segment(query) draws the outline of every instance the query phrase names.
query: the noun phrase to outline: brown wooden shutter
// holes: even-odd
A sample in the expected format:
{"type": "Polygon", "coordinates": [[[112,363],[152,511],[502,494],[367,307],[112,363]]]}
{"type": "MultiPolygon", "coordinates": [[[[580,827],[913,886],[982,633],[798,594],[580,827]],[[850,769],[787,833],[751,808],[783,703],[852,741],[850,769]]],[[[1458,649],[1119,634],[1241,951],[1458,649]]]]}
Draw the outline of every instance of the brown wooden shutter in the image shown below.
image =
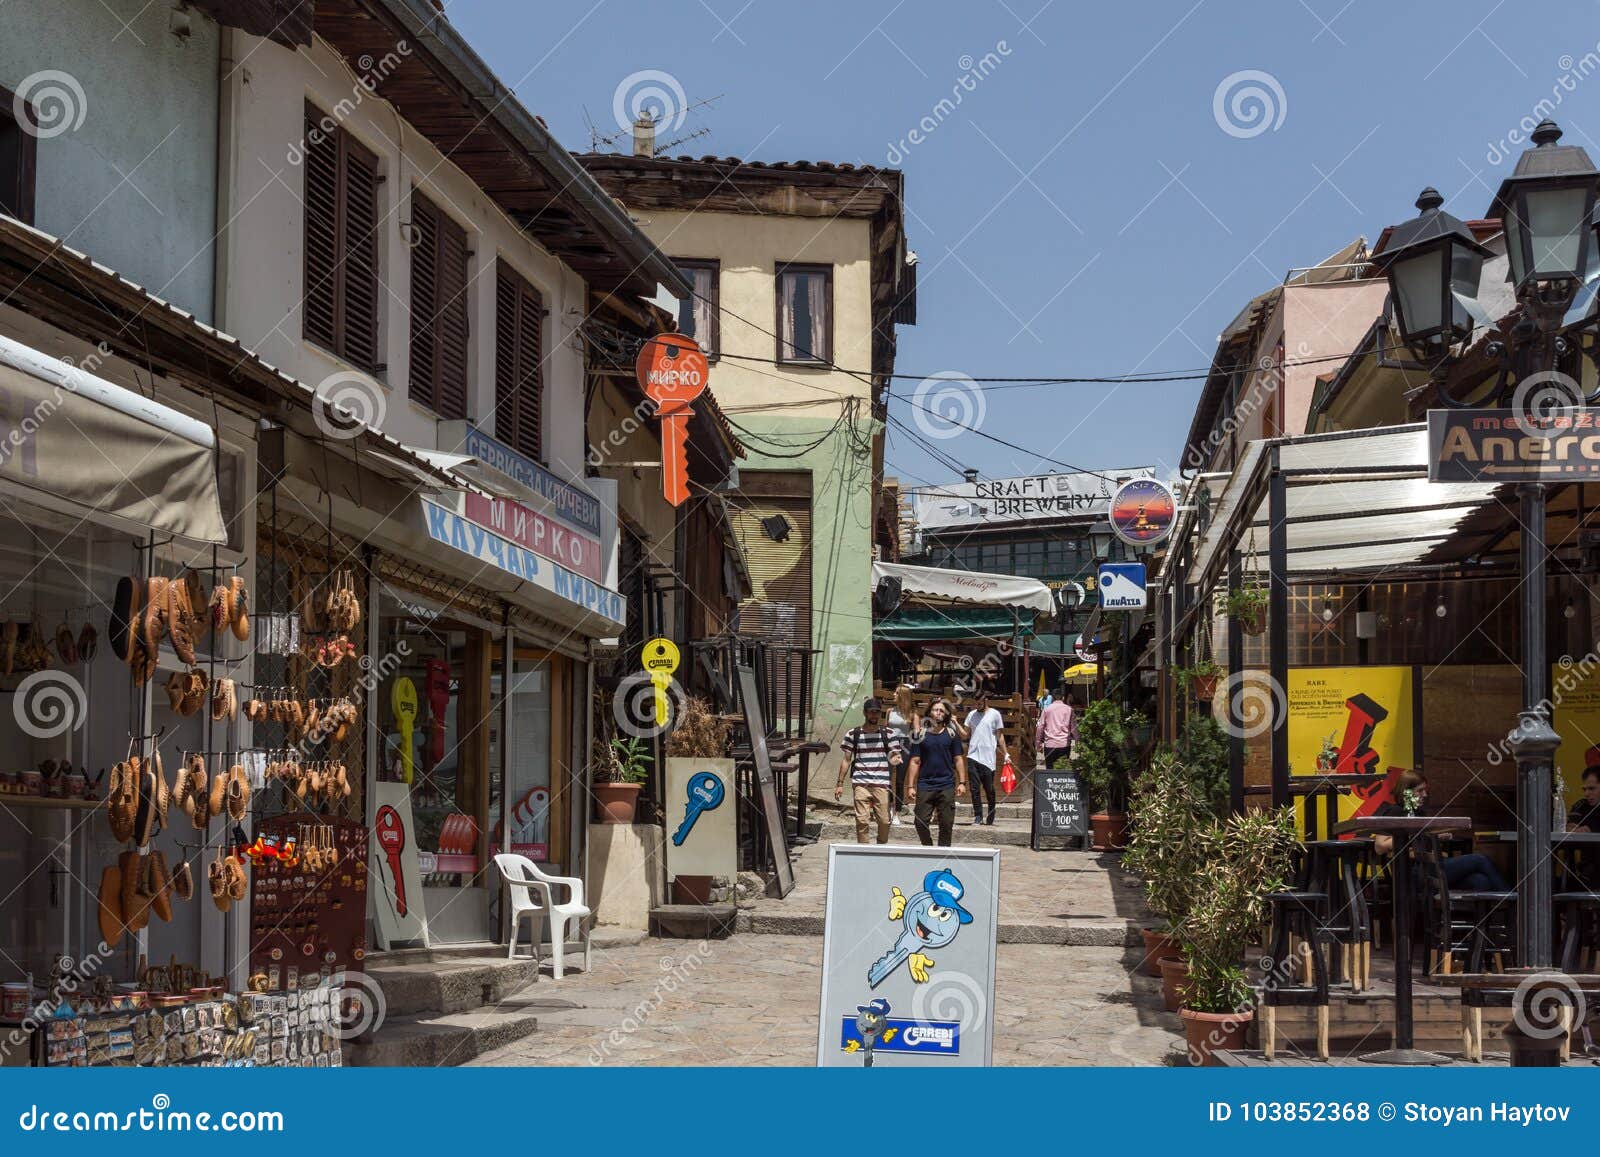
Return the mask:
{"type": "Polygon", "coordinates": [[[325,116],[312,104],[305,105],[304,176],[305,232],[304,290],[302,313],[304,335],[360,368],[375,372],[378,365],[378,164],[376,156],[342,130],[324,128],[325,116]]]}
{"type": "Polygon", "coordinates": [[[342,130],[339,135],[342,161],[341,230],[340,324],[341,338],[337,352],[348,361],[371,372],[378,365],[378,231],[380,226],[377,203],[378,170],[377,157],[342,130]]]}
{"type": "Polygon", "coordinates": [[[338,263],[338,183],[339,164],[337,138],[323,133],[319,126],[320,112],[309,104],[305,111],[304,166],[305,258],[304,266],[303,331],[306,338],[332,350],[336,348],[336,283],[338,263]]]}
{"type": "Polygon", "coordinates": [[[495,339],[495,431],[498,438],[535,461],[544,461],[542,412],[543,390],[542,330],[544,311],[541,296],[535,288],[502,261],[497,266],[496,330],[495,339]]]}
{"type": "Polygon", "coordinates": [[[427,199],[413,190],[411,212],[412,234],[411,238],[410,349],[409,396],[415,403],[437,410],[436,370],[437,366],[435,329],[433,322],[437,307],[437,212],[427,199]]]}
{"type": "Polygon", "coordinates": [[[812,604],[812,551],[811,476],[806,472],[742,471],[741,492],[727,497],[733,530],[744,554],[753,589],[752,597],[739,605],[739,632],[757,636],[772,642],[807,647],[811,644],[812,604]],[[783,541],[773,538],[774,529],[783,541]]]}
{"type": "Polygon", "coordinates": [[[454,220],[441,213],[439,226],[438,291],[437,333],[439,414],[446,419],[465,419],[468,415],[468,348],[469,344],[468,277],[469,255],[467,233],[454,220]]]}

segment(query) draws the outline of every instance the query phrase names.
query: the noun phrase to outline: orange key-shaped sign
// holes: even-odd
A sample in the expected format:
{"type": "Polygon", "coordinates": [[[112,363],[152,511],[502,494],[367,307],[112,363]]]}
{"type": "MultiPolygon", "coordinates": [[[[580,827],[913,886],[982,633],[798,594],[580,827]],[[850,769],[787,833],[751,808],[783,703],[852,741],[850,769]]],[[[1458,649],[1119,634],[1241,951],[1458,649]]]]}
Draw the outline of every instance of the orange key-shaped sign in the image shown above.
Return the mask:
{"type": "Polygon", "coordinates": [[[656,403],[660,423],[664,498],[677,507],[688,497],[687,452],[688,419],[693,412],[689,404],[706,389],[709,377],[708,361],[694,339],[675,333],[659,335],[646,341],[640,351],[636,368],[640,385],[648,397],[656,403]]]}

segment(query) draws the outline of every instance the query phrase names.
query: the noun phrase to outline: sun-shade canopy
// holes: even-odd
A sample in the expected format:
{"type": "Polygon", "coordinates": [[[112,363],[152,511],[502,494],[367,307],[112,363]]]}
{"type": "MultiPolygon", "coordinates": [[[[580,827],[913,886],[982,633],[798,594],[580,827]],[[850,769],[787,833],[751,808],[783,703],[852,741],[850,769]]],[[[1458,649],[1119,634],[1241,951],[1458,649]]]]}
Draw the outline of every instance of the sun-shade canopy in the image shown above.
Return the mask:
{"type": "Polygon", "coordinates": [[[1264,478],[1275,450],[1285,482],[1288,575],[1333,575],[1348,572],[1377,573],[1420,564],[1459,560],[1449,546],[1464,522],[1494,499],[1497,485],[1477,483],[1434,483],[1427,480],[1427,429],[1422,423],[1383,429],[1251,442],[1237,469],[1213,493],[1209,523],[1198,544],[1192,574],[1204,574],[1226,564],[1222,553],[1233,547],[1248,551],[1252,542],[1264,568],[1270,529],[1269,500],[1264,478]]]}
{"type": "Polygon", "coordinates": [[[155,531],[198,543],[219,544],[228,541],[218,494],[214,431],[204,423],[19,342],[0,337],[0,480],[55,504],[66,503],[86,518],[121,526],[133,532],[155,531]]]}
{"type": "Polygon", "coordinates": [[[1053,613],[1054,607],[1049,589],[1040,580],[1006,575],[880,562],[873,562],[873,589],[886,578],[897,578],[906,594],[937,602],[982,606],[1027,608],[1042,614],[1053,613]]]}

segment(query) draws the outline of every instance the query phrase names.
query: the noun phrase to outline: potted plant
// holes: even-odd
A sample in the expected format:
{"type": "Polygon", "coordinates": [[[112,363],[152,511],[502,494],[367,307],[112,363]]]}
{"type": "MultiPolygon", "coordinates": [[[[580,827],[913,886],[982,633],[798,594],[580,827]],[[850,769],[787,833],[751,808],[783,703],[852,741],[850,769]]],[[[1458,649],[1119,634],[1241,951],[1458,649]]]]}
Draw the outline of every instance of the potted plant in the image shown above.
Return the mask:
{"type": "Polygon", "coordinates": [[[1147,905],[1162,921],[1161,925],[1140,929],[1146,949],[1139,968],[1147,975],[1161,978],[1165,959],[1181,960],[1181,945],[1177,932],[1187,919],[1199,863],[1199,835],[1206,808],[1191,770],[1181,764],[1175,752],[1168,750],[1157,752],[1149,768],[1133,784],[1128,810],[1129,832],[1124,866],[1141,876],[1147,905]]]}
{"type": "Polygon", "coordinates": [[[1202,658],[1190,667],[1180,667],[1176,669],[1175,674],[1181,685],[1190,690],[1195,697],[1202,701],[1209,701],[1214,697],[1218,680],[1224,673],[1224,669],[1210,658],[1202,658]]]}
{"type": "Polygon", "coordinates": [[[1132,741],[1133,733],[1148,722],[1139,712],[1124,713],[1120,705],[1111,699],[1101,699],[1089,706],[1078,726],[1078,736],[1073,751],[1073,765],[1080,775],[1092,809],[1090,819],[1095,849],[1115,850],[1123,847],[1127,825],[1126,802],[1138,752],[1132,741]]]}
{"type": "Polygon", "coordinates": [[[1254,1015],[1252,991],[1242,959],[1266,919],[1267,895],[1283,887],[1290,874],[1295,831],[1292,807],[1231,817],[1225,822],[1204,824],[1200,836],[1202,864],[1196,875],[1194,897],[1180,934],[1189,963],[1187,988],[1180,1014],[1184,1021],[1191,1065],[1217,1065],[1217,1052],[1242,1048],[1248,1026],[1254,1015]]]}
{"type": "Polygon", "coordinates": [[[643,741],[635,736],[624,739],[613,737],[607,742],[597,741],[594,753],[594,790],[598,822],[610,824],[630,824],[634,822],[639,794],[648,775],[649,753],[643,741]]]}
{"type": "Polygon", "coordinates": [[[1257,636],[1265,631],[1269,596],[1266,586],[1252,584],[1229,591],[1224,601],[1224,608],[1227,616],[1239,622],[1245,633],[1257,636]]]}

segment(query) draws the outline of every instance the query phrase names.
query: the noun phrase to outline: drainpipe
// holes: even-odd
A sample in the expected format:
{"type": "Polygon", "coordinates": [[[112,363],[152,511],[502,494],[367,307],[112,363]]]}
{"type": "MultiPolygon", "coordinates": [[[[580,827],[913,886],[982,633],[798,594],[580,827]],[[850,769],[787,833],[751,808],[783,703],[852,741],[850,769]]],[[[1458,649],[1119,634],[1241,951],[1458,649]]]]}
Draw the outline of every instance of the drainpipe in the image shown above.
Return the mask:
{"type": "Polygon", "coordinates": [[[226,333],[232,330],[228,293],[237,144],[235,125],[236,101],[232,78],[236,65],[235,59],[237,34],[233,27],[219,26],[219,41],[214,213],[213,228],[213,273],[211,323],[213,328],[226,333]]]}

